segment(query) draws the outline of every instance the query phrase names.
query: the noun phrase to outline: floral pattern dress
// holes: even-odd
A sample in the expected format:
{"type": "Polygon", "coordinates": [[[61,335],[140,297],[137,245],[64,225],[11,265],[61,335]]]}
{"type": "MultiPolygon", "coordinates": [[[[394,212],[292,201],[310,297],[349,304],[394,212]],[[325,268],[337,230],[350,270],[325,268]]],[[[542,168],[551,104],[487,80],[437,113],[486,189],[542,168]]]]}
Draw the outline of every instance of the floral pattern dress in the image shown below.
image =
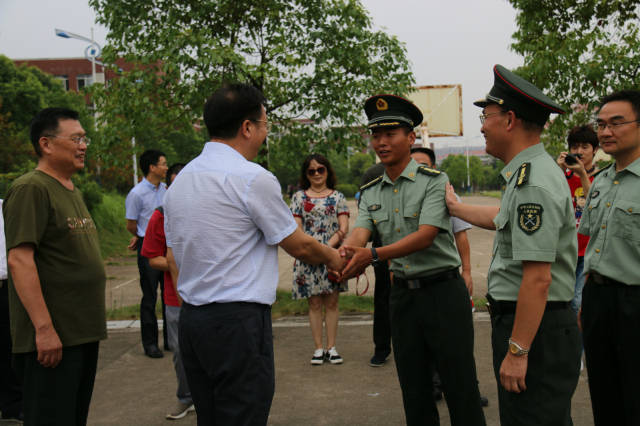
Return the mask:
{"type": "MultiPolygon", "coordinates": [[[[295,192],[292,198],[290,208],[295,217],[301,218],[303,231],[325,245],[329,240],[339,229],[338,215],[350,215],[345,196],[337,190],[324,197],[311,197],[304,190],[295,192]]],[[[317,295],[330,293],[336,288],[343,292],[348,290],[347,282],[341,283],[331,282],[328,278],[328,272],[325,265],[312,265],[296,260],[293,269],[293,286],[292,295],[293,299],[306,298],[317,295]]]]}

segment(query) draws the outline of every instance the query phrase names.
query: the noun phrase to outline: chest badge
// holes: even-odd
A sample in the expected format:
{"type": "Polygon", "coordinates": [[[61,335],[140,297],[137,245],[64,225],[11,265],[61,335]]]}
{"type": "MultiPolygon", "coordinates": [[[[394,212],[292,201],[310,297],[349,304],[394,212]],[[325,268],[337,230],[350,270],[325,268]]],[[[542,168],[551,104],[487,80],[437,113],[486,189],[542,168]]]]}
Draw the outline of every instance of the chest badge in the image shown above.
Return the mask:
{"type": "Polygon", "coordinates": [[[597,191],[593,191],[591,195],[592,200],[593,199],[598,197],[596,196],[598,196],[600,192],[596,190],[597,191]]]}
{"type": "Polygon", "coordinates": [[[518,224],[521,230],[530,235],[542,227],[542,218],[543,208],[540,204],[530,203],[525,204],[520,204],[518,207],[518,224]]]}
{"type": "Polygon", "coordinates": [[[370,211],[376,211],[382,208],[380,204],[374,204],[369,206],[368,206],[367,210],[370,211]]]}

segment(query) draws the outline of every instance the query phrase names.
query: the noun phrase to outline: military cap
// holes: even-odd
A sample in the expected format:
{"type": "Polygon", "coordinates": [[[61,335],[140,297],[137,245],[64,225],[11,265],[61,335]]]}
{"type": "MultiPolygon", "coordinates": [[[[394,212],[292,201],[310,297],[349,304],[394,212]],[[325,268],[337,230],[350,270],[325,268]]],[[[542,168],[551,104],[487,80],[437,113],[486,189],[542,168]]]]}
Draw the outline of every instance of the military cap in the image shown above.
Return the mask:
{"type": "Polygon", "coordinates": [[[391,128],[395,127],[406,126],[412,129],[422,123],[423,115],[419,108],[410,101],[399,96],[382,94],[373,96],[367,99],[364,106],[368,121],[368,128],[372,130],[379,128],[391,128]]]}
{"type": "Polygon", "coordinates": [[[489,104],[494,103],[513,111],[520,117],[524,119],[538,124],[544,126],[551,113],[555,113],[562,114],[566,112],[562,107],[546,95],[534,85],[500,65],[495,65],[493,69],[494,73],[494,84],[489,93],[485,98],[474,102],[474,105],[484,108],[489,104]]]}

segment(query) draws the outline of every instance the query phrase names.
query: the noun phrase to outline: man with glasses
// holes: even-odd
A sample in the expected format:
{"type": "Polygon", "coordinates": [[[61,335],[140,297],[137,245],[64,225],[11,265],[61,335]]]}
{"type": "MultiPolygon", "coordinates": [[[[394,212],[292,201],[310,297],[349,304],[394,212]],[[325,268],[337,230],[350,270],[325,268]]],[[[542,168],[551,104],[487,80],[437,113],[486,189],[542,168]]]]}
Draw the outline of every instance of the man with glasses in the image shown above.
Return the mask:
{"type": "Polygon", "coordinates": [[[640,90],[626,90],[605,96],[601,101],[595,125],[601,148],[615,159],[614,163],[600,172],[592,182],[578,232],[590,236],[585,255],[585,270],[588,276],[583,292],[581,317],[588,377],[595,425],[640,425],[640,395],[637,386],[640,376],[640,364],[637,359],[640,348],[640,104],[640,90]]]}
{"type": "Polygon", "coordinates": [[[105,271],[100,253],[97,230],[80,193],[71,179],[72,175],[84,167],[88,140],[75,111],[61,108],[47,108],[37,114],[31,124],[30,137],[38,158],[37,168],[12,182],[3,205],[9,272],[9,305],[15,369],[23,382],[23,407],[25,424],[86,425],[97,365],[99,340],[107,338],[105,315],[105,271]]]}
{"type": "Polygon", "coordinates": [[[564,113],[563,108],[530,83],[500,65],[494,67],[494,84],[487,97],[474,103],[484,110],[480,117],[488,153],[504,161],[505,166],[501,173],[504,183],[500,207],[467,205],[458,201],[451,186],[447,186],[447,204],[451,214],[477,226],[497,230],[488,278],[488,299],[492,325],[492,340],[494,371],[498,383],[499,411],[502,425],[571,425],[571,399],[578,382],[581,349],[576,317],[569,304],[573,296],[577,253],[577,242],[574,212],[567,182],[562,172],[540,143],[540,135],[551,113],[564,113]]]}
{"type": "Polygon", "coordinates": [[[166,191],[166,185],[163,181],[168,170],[166,156],[158,150],[147,150],[140,156],[140,167],[144,175],[143,179],[130,190],[125,202],[127,223],[126,228],[133,236],[130,241],[128,248],[137,252],[137,262],[139,271],[142,296],[140,304],[140,319],[142,343],[145,355],[152,358],[160,358],[164,356],[158,345],[158,328],[155,310],[157,299],[158,285],[161,291],[163,324],[163,337],[165,350],[170,349],[168,345],[164,298],[164,288],[163,273],[150,267],[148,258],[141,255],[141,251],[148,223],[155,209],[162,205],[163,198],[166,191]]]}

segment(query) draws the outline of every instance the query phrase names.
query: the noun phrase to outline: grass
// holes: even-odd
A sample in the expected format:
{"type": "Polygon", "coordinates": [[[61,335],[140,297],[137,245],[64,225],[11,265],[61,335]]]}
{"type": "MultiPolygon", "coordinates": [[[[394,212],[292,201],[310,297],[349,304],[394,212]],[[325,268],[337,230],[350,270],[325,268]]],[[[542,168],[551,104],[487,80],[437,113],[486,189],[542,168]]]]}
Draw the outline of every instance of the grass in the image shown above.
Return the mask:
{"type": "Polygon", "coordinates": [[[106,193],[103,197],[102,203],[95,207],[92,212],[92,216],[97,227],[100,241],[100,246],[103,259],[115,256],[127,256],[132,253],[126,249],[131,236],[126,229],[125,208],[125,197],[116,193],[106,193]]]}
{"type": "Polygon", "coordinates": [[[501,199],[501,191],[497,191],[497,190],[495,191],[482,191],[479,193],[480,195],[489,197],[501,199]]]}
{"type": "MultiPolygon", "coordinates": [[[[276,297],[276,301],[272,307],[272,318],[278,318],[286,316],[299,315],[308,315],[308,304],[306,299],[297,300],[293,300],[290,291],[282,290],[277,290],[276,297]]],[[[372,313],[374,308],[372,296],[340,295],[340,313],[372,313]]],[[[117,308],[107,309],[107,320],[134,320],[139,319],[139,314],[140,306],[137,304],[117,308]]],[[[156,313],[159,318],[161,315],[161,305],[159,302],[156,307],[156,313]]]]}

